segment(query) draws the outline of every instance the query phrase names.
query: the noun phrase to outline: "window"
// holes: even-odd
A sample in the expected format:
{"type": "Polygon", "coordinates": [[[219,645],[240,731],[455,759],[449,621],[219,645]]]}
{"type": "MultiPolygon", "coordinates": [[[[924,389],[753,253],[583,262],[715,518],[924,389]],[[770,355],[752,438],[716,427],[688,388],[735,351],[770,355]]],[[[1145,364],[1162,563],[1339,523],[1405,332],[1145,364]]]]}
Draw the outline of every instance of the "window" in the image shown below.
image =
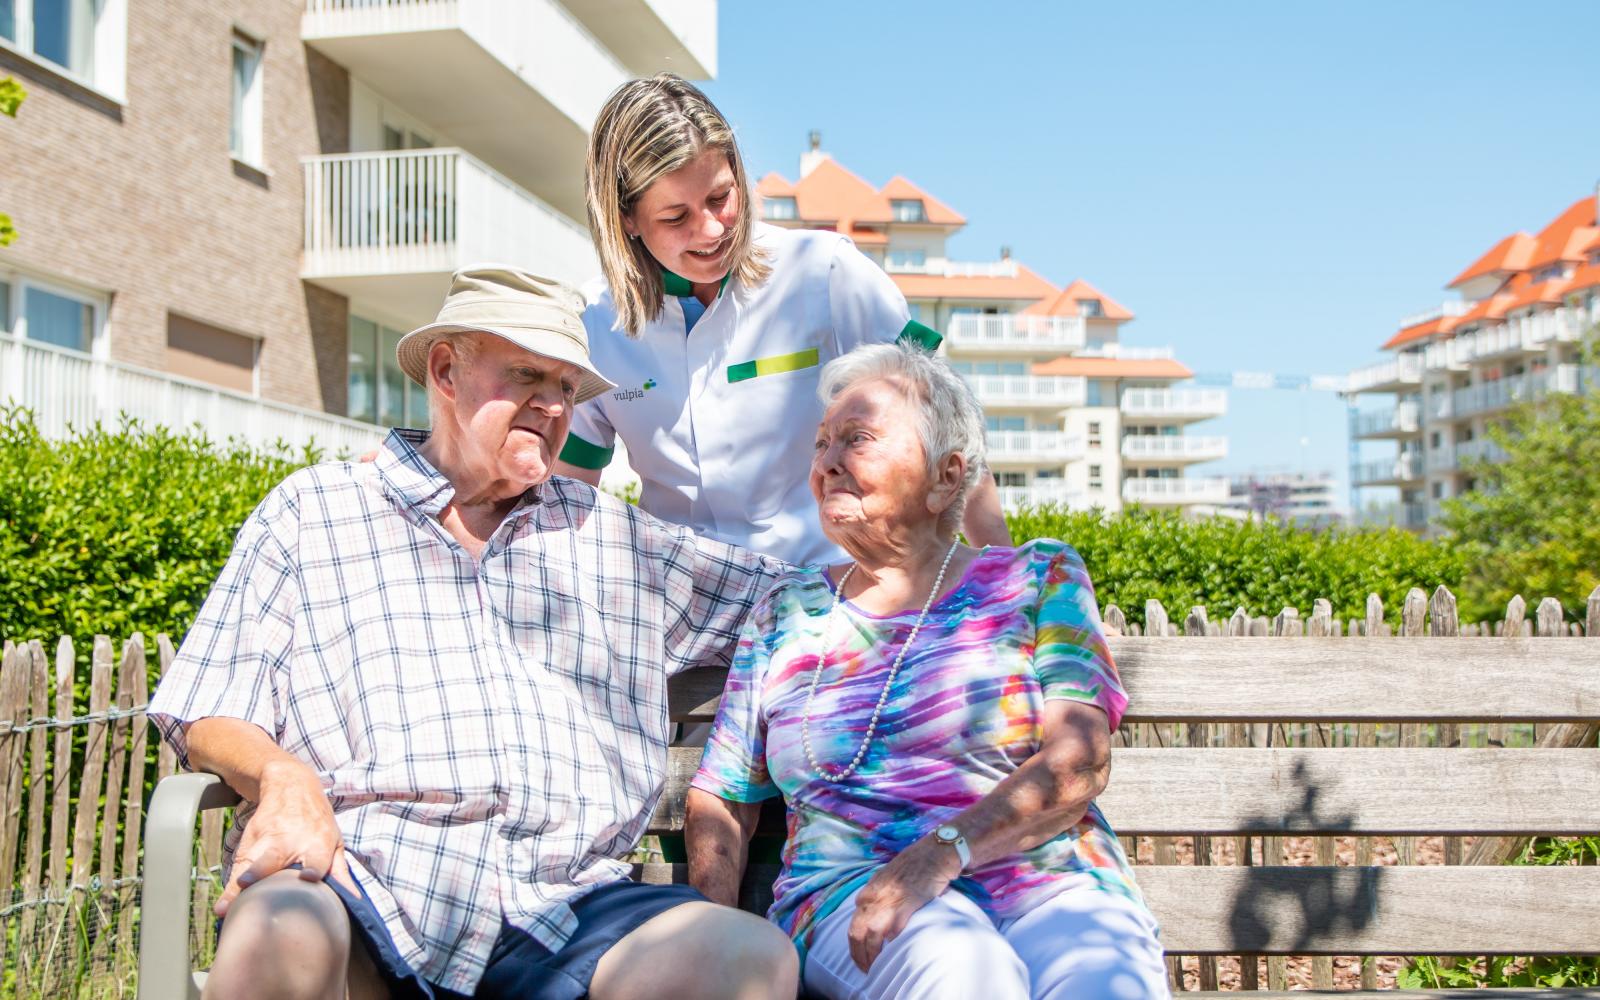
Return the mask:
{"type": "Polygon", "coordinates": [[[425,390],[409,380],[399,368],[395,348],[402,336],[401,332],[353,314],[349,318],[348,388],[347,413],[352,418],[385,426],[427,428],[429,424],[425,390]]]}
{"type": "Polygon", "coordinates": [[[926,265],[926,255],[924,250],[890,250],[887,255],[887,264],[889,270],[904,269],[923,269],[926,265]]]}
{"type": "Polygon", "coordinates": [[[1040,469],[1035,471],[1034,482],[1045,481],[1059,480],[1064,478],[1062,469],[1040,469]]]}
{"type": "MultiPolygon", "coordinates": [[[[0,279],[0,333],[9,333],[11,329],[11,286],[9,282],[0,279]]],[[[6,9],[0,5],[0,11],[6,9]]],[[[0,0],[1,5],[5,0],[0,0]]]]}
{"type": "Polygon", "coordinates": [[[987,416],[986,421],[986,429],[992,432],[1021,431],[1026,431],[1026,418],[1021,416],[987,416]]]}
{"type": "Polygon", "coordinates": [[[794,220],[798,218],[797,201],[794,196],[775,196],[763,198],[764,218],[771,220],[794,220]]]}
{"type": "Polygon", "coordinates": [[[919,199],[892,199],[890,203],[892,217],[895,222],[905,222],[918,223],[927,221],[923,200],[919,199]]]}
{"type": "Polygon", "coordinates": [[[86,80],[92,80],[94,75],[94,43],[100,4],[93,0],[0,0],[0,35],[21,49],[57,65],[86,80]]]}
{"type": "Polygon", "coordinates": [[[232,107],[230,129],[230,152],[235,158],[253,166],[262,166],[262,75],[261,70],[262,44],[235,31],[232,42],[232,107]]]}
{"type": "Polygon", "coordinates": [[[255,377],[259,343],[255,338],[245,336],[177,314],[168,313],[166,370],[173,374],[244,393],[254,394],[256,390],[255,377]]]}
{"type": "Polygon", "coordinates": [[[22,306],[23,335],[30,340],[87,353],[91,347],[94,331],[94,305],[76,297],[45,290],[37,286],[24,286],[22,306]]]}
{"type": "Polygon", "coordinates": [[[924,308],[922,303],[913,302],[908,304],[908,315],[910,320],[915,322],[924,323],[924,308]]]}
{"type": "Polygon", "coordinates": [[[1443,499],[1443,482],[1434,482],[1431,486],[1431,495],[1433,499],[1443,499]]]}
{"type": "Polygon", "coordinates": [[[1542,268],[1535,272],[1532,283],[1538,283],[1550,280],[1555,280],[1565,277],[1565,265],[1558,262],[1542,268]]]}
{"type": "Polygon", "coordinates": [[[1100,299],[1085,299],[1078,302],[1080,316],[1090,318],[1098,318],[1104,315],[1102,303],[1100,299]]]}
{"type": "Polygon", "coordinates": [[[1430,449],[1437,450],[1442,447],[1442,439],[1440,431],[1433,431],[1430,436],[1430,449]]]}
{"type": "Polygon", "coordinates": [[[1021,472],[999,472],[994,474],[997,485],[1001,487],[1024,487],[1027,485],[1026,478],[1026,474],[1021,472]]]}
{"type": "Polygon", "coordinates": [[[1092,447],[1097,448],[1102,446],[1102,438],[1101,423],[1098,421],[1090,421],[1087,425],[1087,429],[1088,447],[1092,447]]]}

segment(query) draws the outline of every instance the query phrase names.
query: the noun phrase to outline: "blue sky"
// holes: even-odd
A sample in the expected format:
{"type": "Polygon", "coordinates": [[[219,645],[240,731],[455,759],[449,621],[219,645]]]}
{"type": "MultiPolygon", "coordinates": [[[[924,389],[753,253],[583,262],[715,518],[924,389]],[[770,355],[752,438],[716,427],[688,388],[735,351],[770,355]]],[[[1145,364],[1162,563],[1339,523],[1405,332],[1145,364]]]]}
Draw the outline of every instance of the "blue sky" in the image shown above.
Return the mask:
{"type": "MultiPolygon", "coordinates": [[[[1451,297],[1441,286],[1504,234],[1537,229],[1600,181],[1600,77],[1595,72],[1600,2],[1548,0],[1528,10],[1484,2],[992,3],[813,0],[721,0],[719,74],[705,89],[734,123],[751,172],[779,171],[792,178],[809,129],[821,129],[824,149],[875,185],[902,173],[964,214],[970,223],[949,245],[956,259],[993,260],[1002,245],[1058,285],[1081,276],[1136,312],[1125,342],[1177,347],[1179,357],[1197,372],[1339,373],[1382,358],[1377,349],[1404,317],[1451,297]]],[[[1193,429],[1231,437],[1231,457],[1202,470],[1217,473],[1272,468],[1348,473],[1344,404],[1330,394],[1233,390],[1228,417],[1193,429]]]]}

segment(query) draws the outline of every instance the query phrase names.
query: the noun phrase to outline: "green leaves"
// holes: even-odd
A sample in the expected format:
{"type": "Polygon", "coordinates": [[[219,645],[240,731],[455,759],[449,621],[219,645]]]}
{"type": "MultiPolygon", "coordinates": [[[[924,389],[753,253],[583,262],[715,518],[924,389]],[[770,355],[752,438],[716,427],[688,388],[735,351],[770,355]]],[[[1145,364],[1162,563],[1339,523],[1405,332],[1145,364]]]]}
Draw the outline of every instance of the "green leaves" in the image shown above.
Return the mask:
{"type": "Polygon", "coordinates": [[[1142,623],[1145,601],[1157,598],[1178,621],[1194,605],[1205,605],[1212,620],[1226,619],[1240,605],[1253,616],[1274,615],[1289,605],[1308,617],[1315,598],[1328,598],[1338,618],[1364,618],[1366,595],[1377,591],[1396,620],[1405,593],[1413,586],[1430,590],[1442,583],[1455,590],[1466,575],[1467,561],[1450,546],[1423,540],[1395,528],[1378,531],[1327,530],[1314,533],[1279,523],[1255,523],[1219,518],[1192,521],[1174,513],[1135,509],[1119,514],[1036,507],[1007,518],[1016,541],[1053,536],[1074,545],[1087,562],[1100,606],[1115,602],[1131,620],[1142,623]]]}
{"type": "Polygon", "coordinates": [[[11,76],[0,78],[0,114],[15,118],[19,108],[27,95],[27,91],[11,76]]]}
{"type": "Polygon", "coordinates": [[[130,421],[113,430],[97,426],[63,441],[45,440],[25,410],[0,408],[0,575],[0,636],[50,641],[62,633],[82,639],[98,632],[125,638],[131,631],[166,632],[180,641],[229,553],[239,526],[270,488],[303,462],[285,450],[267,454],[235,445],[215,446],[197,433],[147,430],[130,421]]]}

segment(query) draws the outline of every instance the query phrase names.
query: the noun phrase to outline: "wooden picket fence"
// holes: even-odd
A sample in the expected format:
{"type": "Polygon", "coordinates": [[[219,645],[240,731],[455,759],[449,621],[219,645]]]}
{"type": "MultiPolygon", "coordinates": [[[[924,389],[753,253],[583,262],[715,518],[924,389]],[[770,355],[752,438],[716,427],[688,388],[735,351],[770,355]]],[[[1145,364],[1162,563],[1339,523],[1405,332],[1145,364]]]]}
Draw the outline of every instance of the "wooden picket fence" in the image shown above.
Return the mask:
{"type": "MultiPolygon", "coordinates": [[[[10,886],[9,902],[0,907],[0,996],[132,997],[136,989],[141,828],[149,788],[177,768],[173,753],[157,741],[145,718],[151,672],[143,637],[135,633],[116,656],[111,638],[97,635],[93,640],[86,703],[76,698],[77,656],[72,639],[59,639],[52,664],[40,641],[5,642],[0,676],[0,886],[10,886]]],[[[1600,587],[1588,598],[1585,624],[1569,623],[1559,602],[1546,598],[1530,622],[1522,598],[1513,599],[1499,622],[1460,623],[1450,591],[1441,587],[1431,596],[1415,588],[1404,599],[1397,630],[1388,624],[1378,595],[1368,597],[1365,617],[1342,622],[1332,617],[1330,602],[1318,599],[1308,619],[1289,607],[1270,617],[1253,617],[1240,608],[1225,621],[1212,621],[1204,607],[1192,608],[1178,624],[1157,601],[1147,603],[1142,627],[1113,605],[1103,612],[1107,630],[1129,635],[1383,638],[1389,636],[1600,637],[1600,587]]],[[[1528,725],[1190,725],[1143,723],[1123,727],[1117,738],[1126,746],[1452,746],[1595,745],[1595,726],[1562,725],[1537,733],[1528,725]]],[[[1518,854],[1526,843],[1495,837],[1469,845],[1451,837],[1424,858],[1417,838],[1195,837],[1128,838],[1128,852],[1139,864],[1395,863],[1498,864],[1518,854]]],[[[1176,989],[1240,989],[1392,985],[1394,961],[1364,956],[1299,959],[1176,955],[1168,960],[1176,989]]],[[[219,888],[224,814],[205,812],[196,854],[192,949],[199,962],[215,947],[210,906],[219,888]]],[[[164,673],[175,652],[165,635],[156,637],[157,673],[164,673]]]]}
{"type": "MultiPolygon", "coordinates": [[[[79,669],[73,640],[62,636],[54,648],[54,665],[40,641],[5,642],[0,671],[0,887],[10,888],[0,899],[0,995],[22,997],[133,997],[136,988],[140,848],[145,804],[155,781],[177,770],[174,753],[158,743],[145,719],[150,673],[144,638],[135,632],[117,655],[110,637],[95,636],[90,654],[86,703],[75,695],[79,669]]],[[[207,909],[221,858],[222,817],[210,817],[196,874],[207,909]]],[[[212,920],[197,920],[197,950],[210,951],[212,920]]],[[[175,649],[163,634],[155,640],[161,669],[171,662],[175,649]]]]}
{"type": "MultiPolygon", "coordinates": [[[[1216,636],[1371,638],[1438,636],[1500,638],[1600,636],[1600,586],[1588,597],[1584,623],[1569,622],[1558,599],[1544,598],[1529,622],[1525,600],[1515,596],[1499,621],[1461,623],[1453,594],[1441,585],[1432,596],[1415,587],[1404,598],[1398,631],[1386,621],[1383,602],[1377,594],[1368,595],[1364,617],[1345,621],[1334,618],[1330,601],[1317,599],[1310,617],[1304,620],[1295,607],[1284,607],[1275,617],[1251,616],[1240,607],[1225,622],[1213,621],[1203,605],[1192,608],[1179,626],[1159,601],[1147,601],[1143,625],[1128,622],[1123,611],[1112,604],[1102,613],[1107,631],[1133,636],[1203,637],[1216,636]]],[[[1142,723],[1121,727],[1116,738],[1121,745],[1136,747],[1308,747],[1595,746],[1600,731],[1594,724],[1541,727],[1526,724],[1352,725],[1235,724],[1197,725],[1142,723]]],[[[1487,838],[1467,844],[1460,838],[1432,838],[1439,852],[1418,856],[1423,845],[1415,837],[1196,837],[1130,838],[1126,848],[1136,864],[1255,865],[1306,864],[1503,864],[1523,854],[1527,839],[1487,838]]],[[[1380,956],[1312,957],[1168,956],[1169,975],[1174,990],[1392,988],[1399,959],[1380,956]]]]}

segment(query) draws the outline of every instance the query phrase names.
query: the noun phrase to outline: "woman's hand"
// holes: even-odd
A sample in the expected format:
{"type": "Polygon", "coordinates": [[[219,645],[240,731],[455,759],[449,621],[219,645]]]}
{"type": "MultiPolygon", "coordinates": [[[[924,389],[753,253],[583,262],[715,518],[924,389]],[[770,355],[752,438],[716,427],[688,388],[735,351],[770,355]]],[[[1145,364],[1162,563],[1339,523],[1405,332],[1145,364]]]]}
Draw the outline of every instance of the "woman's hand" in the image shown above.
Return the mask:
{"type": "Polygon", "coordinates": [[[926,837],[909,846],[877,872],[856,897],[855,910],[848,934],[851,958],[863,972],[868,971],[886,943],[898,936],[916,911],[943,893],[960,873],[961,864],[957,851],[926,837]]]}

